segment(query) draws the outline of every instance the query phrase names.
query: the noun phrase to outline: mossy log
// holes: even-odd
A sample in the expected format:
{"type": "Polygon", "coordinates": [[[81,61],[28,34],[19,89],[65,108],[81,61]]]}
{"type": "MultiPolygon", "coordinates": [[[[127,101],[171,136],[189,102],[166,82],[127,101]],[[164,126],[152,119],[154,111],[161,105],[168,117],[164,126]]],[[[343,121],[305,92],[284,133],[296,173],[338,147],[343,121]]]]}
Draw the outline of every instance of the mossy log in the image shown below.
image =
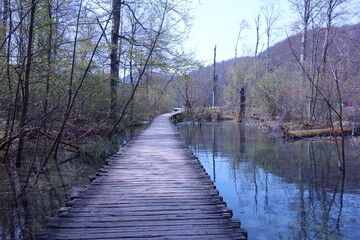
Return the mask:
{"type": "MultiPolygon", "coordinates": [[[[319,137],[334,136],[338,136],[342,134],[346,135],[350,135],[354,132],[354,128],[348,127],[343,127],[343,130],[339,127],[336,127],[332,128],[317,129],[305,130],[292,130],[282,129],[283,135],[286,138],[292,138],[290,137],[297,138],[307,138],[319,136],[319,137]]],[[[359,128],[356,129],[359,130],[359,128]]]]}

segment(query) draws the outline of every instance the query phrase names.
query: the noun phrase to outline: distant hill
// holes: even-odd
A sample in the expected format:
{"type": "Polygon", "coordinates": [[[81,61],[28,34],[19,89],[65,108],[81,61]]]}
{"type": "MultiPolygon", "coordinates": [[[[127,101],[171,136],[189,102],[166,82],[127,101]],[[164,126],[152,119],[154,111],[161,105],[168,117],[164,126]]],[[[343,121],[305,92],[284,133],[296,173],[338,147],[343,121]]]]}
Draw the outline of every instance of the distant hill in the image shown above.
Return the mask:
{"type": "MultiPolygon", "coordinates": [[[[294,98],[301,98],[297,115],[305,114],[310,96],[310,85],[308,81],[301,83],[301,68],[299,63],[301,44],[301,33],[290,36],[277,43],[268,49],[260,53],[257,57],[241,57],[216,63],[217,85],[216,91],[218,106],[230,106],[234,109],[238,105],[239,98],[238,94],[241,87],[245,88],[248,99],[252,104],[259,105],[260,100],[264,104],[270,103],[277,109],[271,114],[279,114],[289,107],[289,103],[294,102],[294,98]],[[269,52],[269,73],[265,72],[265,60],[269,52]]],[[[334,92],[336,88],[334,78],[338,77],[343,100],[350,100],[360,106],[360,23],[358,24],[331,28],[331,40],[326,60],[326,71],[322,73],[322,81],[319,86],[332,101],[337,101],[334,92]]],[[[213,65],[190,72],[194,91],[193,104],[200,106],[210,106],[212,97],[213,75],[213,65]]],[[[305,66],[308,73],[316,82],[319,77],[320,63],[322,59],[325,29],[314,29],[308,31],[307,54],[305,66]]]]}
{"type": "MultiPolygon", "coordinates": [[[[332,41],[328,57],[337,61],[341,58],[348,58],[354,62],[359,62],[360,58],[360,24],[332,28],[332,41]]],[[[265,51],[259,54],[259,59],[265,59],[268,51],[269,51],[270,59],[274,67],[287,67],[292,68],[298,64],[294,54],[300,59],[301,33],[295,35],[289,36],[289,38],[277,43],[265,51]]],[[[308,59],[311,58],[313,52],[317,52],[317,55],[320,56],[322,51],[325,32],[325,29],[317,29],[313,30],[310,30],[308,34],[308,40],[307,53],[308,59]]]]}
{"type": "MultiPolygon", "coordinates": [[[[333,27],[332,32],[333,36],[332,47],[329,54],[331,58],[338,57],[336,58],[346,57],[350,58],[354,62],[360,63],[360,23],[358,24],[339,27],[333,27]]],[[[269,51],[270,60],[273,67],[288,67],[290,68],[298,67],[296,58],[294,54],[300,58],[301,33],[298,33],[273,45],[269,49],[259,53],[258,57],[261,61],[266,59],[267,51],[269,51]]],[[[313,51],[317,51],[318,56],[322,50],[322,44],[324,40],[324,29],[309,30],[308,39],[307,56],[311,57],[313,51]],[[317,46],[313,43],[317,43],[317,46]]],[[[228,67],[234,64],[235,59],[233,58],[228,60],[216,63],[218,72],[219,75],[223,75],[228,67]]],[[[236,60],[240,63],[248,61],[253,61],[254,57],[250,56],[245,57],[240,57],[236,60]]],[[[213,66],[214,65],[206,66],[206,69],[212,70],[213,66]]],[[[194,71],[204,71],[203,69],[194,71]]]]}
{"type": "MultiPolygon", "coordinates": [[[[329,54],[331,59],[335,57],[339,58],[346,57],[352,59],[352,62],[360,64],[360,23],[358,24],[339,27],[333,27],[332,32],[333,36],[332,47],[329,54]]],[[[295,68],[298,63],[294,54],[300,58],[301,33],[298,33],[273,45],[269,49],[259,53],[258,57],[261,61],[266,59],[267,51],[269,51],[270,60],[273,67],[284,67],[295,68]]],[[[307,56],[311,57],[313,51],[317,51],[318,56],[322,50],[322,44],[324,40],[324,29],[309,30],[308,39],[307,56]],[[313,44],[316,40],[317,45],[313,44]]],[[[223,74],[227,68],[234,64],[235,59],[233,58],[228,60],[216,63],[219,75],[223,74]]],[[[248,60],[253,61],[254,57],[250,56],[245,57],[240,57],[236,60],[240,63],[248,60]]],[[[213,65],[206,67],[207,68],[212,69],[213,65]]],[[[204,70],[195,70],[199,72],[204,70]]],[[[359,69],[359,66],[354,69],[359,69]]]]}

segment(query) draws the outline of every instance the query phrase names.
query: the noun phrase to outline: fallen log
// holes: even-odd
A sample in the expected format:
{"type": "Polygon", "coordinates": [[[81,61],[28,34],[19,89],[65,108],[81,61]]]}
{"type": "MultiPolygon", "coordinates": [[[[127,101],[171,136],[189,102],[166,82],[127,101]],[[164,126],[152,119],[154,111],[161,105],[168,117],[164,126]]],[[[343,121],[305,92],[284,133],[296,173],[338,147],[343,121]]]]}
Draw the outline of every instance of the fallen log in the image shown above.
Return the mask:
{"type": "Polygon", "coordinates": [[[340,127],[336,127],[332,128],[317,129],[303,130],[290,130],[282,128],[281,129],[283,133],[283,137],[286,138],[302,138],[321,137],[334,136],[338,136],[342,134],[347,135],[351,135],[355,132],[359,132],[360,128],[345,127],[344,126],[342,130],[340,127]]]}
{"type": "MultiPolygon", "coordinates": [[[[12,143],[15,139],[19,138],[20,134],[16,134],[16,135],[9,137],[11,138],[5,139],[3,139],[5,140],[1,142],[0,146],[0,150],[3,150],[7,145],[12,143]]],[[[37,128],[33,129],[31,129],[25,130],[23,134],[26,135],[32,132],[36,132],[40,130],[37,128]]]]}

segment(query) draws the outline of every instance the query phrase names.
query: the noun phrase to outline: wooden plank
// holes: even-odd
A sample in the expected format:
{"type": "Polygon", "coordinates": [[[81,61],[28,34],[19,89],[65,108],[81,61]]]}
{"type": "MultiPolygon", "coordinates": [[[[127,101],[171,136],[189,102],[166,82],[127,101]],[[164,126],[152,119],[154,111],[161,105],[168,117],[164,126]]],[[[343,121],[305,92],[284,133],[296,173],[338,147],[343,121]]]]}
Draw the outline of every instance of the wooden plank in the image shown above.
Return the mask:
{"type": "Polygon", "coordinates": [[[152,221],[134,221],[100,222],[77,222],[79,223],[74,222],[64,219],[60,220],[54,219],[49,221],[48,230],[52,231],[55,229],[65,229],[63,230],[72,229],[80,229],[85,228],[102,229],[113,228],[124,229],[130,228],[137,229],[140,227],[146,227],[150,230],[155,227],[165,226],[170,228],[174,226],[197,226],[199,233],[205,227],[213,226],[213,227],[222,225],[230,229],[235,228],[229,224],[232,224],[226,219],[204,219],[196,221],[190,220],[184,220],[160,221],[156,222],[152,221]]]}
{"type": "Polygon", "coordinates": [[[144,131],[137,138],[116,154],[108,159],[107,165],[97,171],[97,176],[87,188],[78,192],[59,212],[58,216],[50,220],[45,228],[37,234],[37,239],[137,239],[223,239],[247,239],[246,231],[240,228],[240,223],[232,218],[232,212],[223,201],[214,184],[198,160],[185,145],[176,132],[169,119],[172,114],[165,114],[155,119],[149,128],[144,131]]]}
{"type": "Polygon", "coordinates": [[[116,217],[120,215],[123,216],[145,216],[149,215],[153,216],[168,215],[174,215],[179,214],[180,211],[183,216],[192,215],[210,214],[229,213],[224,211],[217,208],[209,209],[178,209],[166,208],[161,210],[157,209],[155,210],[150,208],[146,209],[142,208],[135,210],[134,209],[130,210],[125,208],[121,211],[117,209],[111,211],[106,209],[101,211],[73,211],[58,215],[65,218],[69,218],[71,217],[75,218],[80,217],[93,217],[96,213],[101,214],[102,217],[116,217]]]}
{"type": "Polygon", "coordinates": [[[71,205],[75,208],[76,207],[94,206],[98,207],[101,206],[112,207],[110,206],[117,207],[126,205],[131,206],[147,206],[151,207],[158,206],[165,206],[163,205],[171,206],[186,205],[184,204],[197,206],[200,205],[220,205],[222,202],[221,196],[215,200],[208,201],[208,199],[207,198],[203,198],[199,199],[197,198],[179,201],[176,202],[172,201],[167,201],[151,200],[153,199],[140,201],[135,202],[130,200],[118,201],[115,200],[111,201],[104,202],[94,201],[78,201],[67,205],[71,205]]]}
{"type": "Polygon", "coordinates": [[[209,234],[211,236],[226,237],[226,239],[232,239],[231,235],[227,229],[213,229],[211,228],[201,233],[196,229],[191,230],[187,229],[182,229],[178,230],[170,229],[170,231],[163,230],[157,231],[152,230],[148,232],[141,231],[137,231],[111,232],[110,233],[105,231],[100,233],[92,233],[94,232],[89,233],[86,231],[81,232],[77,231],[70,231],[66,233],[60,234],[52,234],[54,239],[101,239],[132,238],[136,238],[140,239],[145,238],[164,237],[170,233],[172,237],[177,236],[188,237],[188,239],[193,239],[194,236],[200,237],[200,236],[209,238],[209,234]]]}
{"type": "Polygon", "coordinates": [[[85,208],[68,208],[62,212],[77,213],[93,213],[91,214],[102,213],[106,214],[109,213],[115,213],[119,211],[132,212],[130,213],[137,212],[145,212],[149,211],[156,212],[161,212],[165,211],[170,212],[174,211],[181,212],[187,211],[195,213],[199,211],[204,211],[208,212],[217,211],[229,210],[223,204],[221,207],[217,205],[198,205],[194,206],[182,205],[173,205],[147,206],[139,206],[133,205],[134,206],[125,205],[127,206],[118,205],[113,207],[107,206],[96,206],[94,207],[88,206],[85,208]]]}

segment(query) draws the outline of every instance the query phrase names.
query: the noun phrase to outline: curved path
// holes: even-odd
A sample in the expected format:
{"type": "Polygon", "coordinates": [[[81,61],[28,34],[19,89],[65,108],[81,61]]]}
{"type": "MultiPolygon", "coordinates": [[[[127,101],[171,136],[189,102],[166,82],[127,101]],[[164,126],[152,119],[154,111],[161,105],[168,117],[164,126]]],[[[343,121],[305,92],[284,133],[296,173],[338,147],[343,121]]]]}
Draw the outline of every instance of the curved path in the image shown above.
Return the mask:
{"type": "Polygon", "coordinates": [[[98,172],[98,177],[84,190],[78,193],[64,208],[60,209],[58,216],[51,219],[45,228],[37,235],[37,239],[150,239],[154,240],[167,239],[208,239],[246,239],[246,231],[240,228],[239,221],[232,219],[232,212],[226,206],[212,182],[197,158],[193,156],[191,152],[180,138],[169,118],[175,113],[168,113],[155,118],[151,125],[123,149],[108,160],[108,165],[98,172]]]}

